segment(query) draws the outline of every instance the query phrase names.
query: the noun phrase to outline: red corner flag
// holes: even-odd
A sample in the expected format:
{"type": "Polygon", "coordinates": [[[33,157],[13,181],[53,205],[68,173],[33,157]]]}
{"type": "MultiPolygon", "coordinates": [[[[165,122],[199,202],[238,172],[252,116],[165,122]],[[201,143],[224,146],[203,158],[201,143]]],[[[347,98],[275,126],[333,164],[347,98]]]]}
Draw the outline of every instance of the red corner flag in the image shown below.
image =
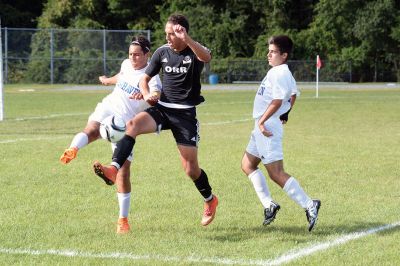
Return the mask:
{"type": "Polygon", "coordinates": [[[320,55],[317,55],[317,59],[316,64],[317,69],[321,69],[323,65],[323,64],[319,56],[320,55]]]}

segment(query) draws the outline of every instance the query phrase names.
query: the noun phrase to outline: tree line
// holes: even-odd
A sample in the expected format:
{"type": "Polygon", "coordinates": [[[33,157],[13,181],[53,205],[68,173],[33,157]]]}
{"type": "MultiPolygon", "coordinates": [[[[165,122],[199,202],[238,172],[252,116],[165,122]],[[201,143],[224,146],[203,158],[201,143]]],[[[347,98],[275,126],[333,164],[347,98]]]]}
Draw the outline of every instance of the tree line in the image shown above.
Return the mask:
{"type": "Polygon", "coordinates": [[[187,16],[190,22],[190,35],[197,40],[211,49],[215,59],[236,59],[240,58],[265,59],[268,39],[272,34],[287,34],[294,40],[295,48],[291,60],[314,60],[318,53],[324,60],[339,61],[350,61],[353,69],[358,75],[354,81],[376,81],[380,79],[377,73],[388,73],[386,78],[400,81],[400,0],[394,0],[217,0],[144,0],[140,1],[116,0],[31,0],[29,6],[23,0],[3,0],[0,4],[0,12],[3,27],[71,28],[110,29],[149,29],[152,33],[152,41],[155,48],[165,42],[164,29],[165,21],[170,14],[178,12],[187,16]]]}

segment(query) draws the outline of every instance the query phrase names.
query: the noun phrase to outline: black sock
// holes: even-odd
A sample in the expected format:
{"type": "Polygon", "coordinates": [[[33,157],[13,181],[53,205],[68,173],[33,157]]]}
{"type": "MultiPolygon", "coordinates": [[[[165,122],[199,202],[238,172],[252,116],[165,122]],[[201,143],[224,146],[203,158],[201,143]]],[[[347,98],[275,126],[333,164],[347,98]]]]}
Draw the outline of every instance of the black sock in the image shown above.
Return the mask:
{"type": "Polygon", "coordinates": [[[112,158],[112,161],[118,163],[118,164],[121,168],[122,166],[131,153],[134,145],[135,143],[135,139],[128,135],[124,135],[124,136],[121,140],[117,142],[116,146],[116,150],[115,148],[112,158]]]}
{"type": "Polygon", "coordinates": [[[201,175],[194,181],[195,185],[201,194],[204,198],[205,199],[209,198],[212,194],[212,189],[210,185],[209,186],[208,178],[205,172],[201,169],[201,175]]]}

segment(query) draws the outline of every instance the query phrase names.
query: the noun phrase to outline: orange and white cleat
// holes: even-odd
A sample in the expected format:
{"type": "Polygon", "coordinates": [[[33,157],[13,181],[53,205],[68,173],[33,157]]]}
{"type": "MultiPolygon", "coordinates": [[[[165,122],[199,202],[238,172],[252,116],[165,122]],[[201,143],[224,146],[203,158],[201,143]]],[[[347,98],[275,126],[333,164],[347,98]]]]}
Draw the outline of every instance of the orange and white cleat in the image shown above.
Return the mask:
{"type": "Polygon", "coordinates": [[[63,154],[60,158],[60,162],[64,164],[66,164],[68,163],[75,158],[76,158],[78,150],[78,148],[74,147],[73,147],[65,150],[63,154]]]}
{"type": "Polygon", "coordinates": [[[218,205],[218,199],[214,194],[212,200],[209,201],[204,203],[204,209],[203,216],[201,221],[201,225],[206,226],[212,222],[214,218],[216,213],[216,209],[218,205]]]}
{"type": "Polygon", "coordinates": [[[103,166],[100,162],[96,161],[95,161],[93,165],[93,168],[96,175],[103,179],[106,184],[111,186],[112,185],[115,183],[118,170],[117,168],[111,165],[109,166],[103,166]]]}
{"type": "Polygon", "coordinates": [[[118,221],[117,230],[117,234],[125,234],[129,232],[130,230],[130,226],[128,222],[128,219],[126,218],[119,218],[118,221]]]}

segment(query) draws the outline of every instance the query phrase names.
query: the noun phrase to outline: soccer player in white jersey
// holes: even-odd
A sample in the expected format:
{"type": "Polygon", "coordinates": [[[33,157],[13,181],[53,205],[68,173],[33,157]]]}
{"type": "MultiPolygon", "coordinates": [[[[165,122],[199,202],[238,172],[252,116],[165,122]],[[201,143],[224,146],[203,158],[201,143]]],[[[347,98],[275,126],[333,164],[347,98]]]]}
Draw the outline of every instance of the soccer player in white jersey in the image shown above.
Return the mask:
{"type": "Polygon", "coordinates": [[[275,219],[276,215],[280,208],[279,204],[273,201],[264,174],[258,167],[261,162],[265,167],[271,179],[281,187],[286,192],[289,197],[305,210],[308,223],[308,230],[311,231],[316,223],[321,202],[310,198],[304,191],[296,179],[284,171],[282,142],[283,134],[283,125],[287,120],[287,116],[293,105],[297,92],[296,83],[286,63],[293,48],[293,42],[288,36],[282,35],[271,37],[269,41],[268,61],[271,68],[259,87],[255,97],[253,111],[253,117],[255,120],[255,126],[251,134],[250,140],[242,159],[241,168],[251,181],[258,196],[264,208],[264,225],[268,225],[275,219]]]}
{"type": "MultiPolygon", "coordinates": [[[[90,143],[100,138],[100,122],[110,115],[117,115],[123,119],[125,123],[140,112],[150,106],[146,101],[130,99],[131,94],[140,92],[139,85],[139,81],[145,72],[150,54],[150,43],[144,36],[134,36],[129,47],[129,58],[122,61],[120,72],[116,75],[112,77],[100,76],[99,79],[102,84],[107,85],[116,84],[113,91],[102,100],[102,102],[98,103],[94,112],[90,115],[86,126],[83,131],[75,135],[71,143],[69,148],[65,150],[60,159],[61,163],[67,164],[76,157],[79,150],[90,143]]],[[[117,194],[119,205],[119,216],[117,229],[117,233],[126,233],[131,229],[127,220],[130,207],[131,186],[130,179],[130,167],[133,157],[132,152],[123,165],[116,178],[117,194]]],[[[153,77],[150,82],[151,92],[160,94],[161,89],[161,82],[158,75],[153,77]]],[[[116,144],[112,143],[112,150],[116,150],[116,144]]],[[[109,186],[115,183],[105,180],[109,186]]]]}

